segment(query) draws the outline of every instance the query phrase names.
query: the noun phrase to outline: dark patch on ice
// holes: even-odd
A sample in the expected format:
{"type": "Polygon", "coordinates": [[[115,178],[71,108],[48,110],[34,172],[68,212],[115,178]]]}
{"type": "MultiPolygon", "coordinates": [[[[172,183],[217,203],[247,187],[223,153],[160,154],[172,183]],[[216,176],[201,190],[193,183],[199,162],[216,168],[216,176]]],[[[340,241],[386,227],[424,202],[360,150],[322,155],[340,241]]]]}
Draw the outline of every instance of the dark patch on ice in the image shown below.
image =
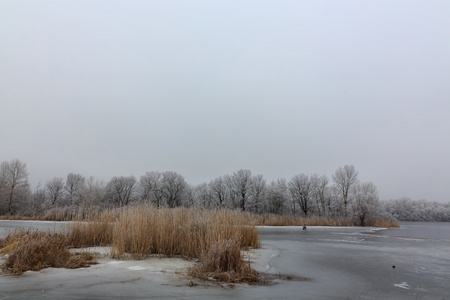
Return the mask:
{"type": "Polygon", "coordinates": [[[260,273],[259,272],[260,282],[253,284],[256,285],[271,285],[278,284],[277,280],[296,281],[311,281],[311,278],[301,277],[296,276],[289,274],[283,274],[279,273],[279,274],[260,273]]]}

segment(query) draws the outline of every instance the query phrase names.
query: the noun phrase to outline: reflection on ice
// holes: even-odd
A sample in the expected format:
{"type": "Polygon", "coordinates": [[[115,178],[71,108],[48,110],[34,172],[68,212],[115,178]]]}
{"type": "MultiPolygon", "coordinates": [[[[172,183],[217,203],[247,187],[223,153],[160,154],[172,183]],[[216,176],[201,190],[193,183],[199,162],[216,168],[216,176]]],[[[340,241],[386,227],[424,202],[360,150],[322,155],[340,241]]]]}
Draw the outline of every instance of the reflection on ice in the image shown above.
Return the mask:
{"type": "Polygon", "coordinates": [[[399,284],[394,284],[395,287],[397,287],[409,290],[410,288],[410,287],[407,282],[403,282],[399,284]]]}
{"type": "Polygon", "coordinates": [[[143,270],[147,269],[140,266],[132,266],[127,268],[130,270],[136,271],[143,270]]]}

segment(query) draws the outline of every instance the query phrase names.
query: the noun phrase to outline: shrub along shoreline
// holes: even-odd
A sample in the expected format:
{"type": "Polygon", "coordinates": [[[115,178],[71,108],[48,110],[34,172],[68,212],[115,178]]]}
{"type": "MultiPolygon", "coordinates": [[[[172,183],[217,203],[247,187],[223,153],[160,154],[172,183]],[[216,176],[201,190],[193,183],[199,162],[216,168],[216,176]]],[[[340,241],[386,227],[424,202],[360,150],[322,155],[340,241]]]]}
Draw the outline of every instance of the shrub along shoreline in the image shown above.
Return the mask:
{"type": "MultiPolygon", "coordinates": [[[[341,227],[350,226],[360,226],[355,219],[338,216],[307,216],[268,214],[259,214],[228,209],[225,208],[221,209],[189,208],[189,210],[199,210],[203,212],[208,211],[219,211],[223,210],[237,212],[245,215],[247,225],[262,226],[301,226],[305,224],[308,226],[337,226],[341,227]]],[[[50,210],[44,216],[36,217],[30,217],[19,215],[0,215],[0,220],[16,220],[39,221],[93,221],[101,219],[106,215],[116,214],[121,211],[128,209],[127,208],[153,206],[144,204],[132,205],[121,208],[99,210],[95,208],[87,211],[82,209],[74,210],[70,208],[65,208],[50,210]]],[[[378,216],[370,218],[365,224],[366,227],[395,228],[399,227],[397,219],[378,216]]],[[[180,209],[187,209],[185,208],[169,208],[175,210],[180,209]]],[[[163,210],[168,208],[157,208],[163,210]]]]}

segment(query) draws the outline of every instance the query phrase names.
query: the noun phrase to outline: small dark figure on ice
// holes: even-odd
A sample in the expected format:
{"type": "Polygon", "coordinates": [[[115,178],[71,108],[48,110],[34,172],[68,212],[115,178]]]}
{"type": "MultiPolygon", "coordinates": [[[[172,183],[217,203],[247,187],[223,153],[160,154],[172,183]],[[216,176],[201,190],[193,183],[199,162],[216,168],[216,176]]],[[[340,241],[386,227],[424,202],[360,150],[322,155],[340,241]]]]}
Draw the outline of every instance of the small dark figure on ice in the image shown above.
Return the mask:
{"type": "Polygon", "coordinates": [[[303,225],[303,230],[307,230],[306,224],[303,225]]]}

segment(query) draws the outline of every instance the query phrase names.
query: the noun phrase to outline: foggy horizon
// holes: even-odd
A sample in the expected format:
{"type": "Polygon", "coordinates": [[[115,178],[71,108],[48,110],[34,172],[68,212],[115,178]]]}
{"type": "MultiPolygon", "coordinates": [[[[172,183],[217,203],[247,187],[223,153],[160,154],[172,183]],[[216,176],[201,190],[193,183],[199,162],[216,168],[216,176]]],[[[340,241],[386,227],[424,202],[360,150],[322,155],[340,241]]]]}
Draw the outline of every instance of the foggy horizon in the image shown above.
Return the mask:
{"type": "Polygon", "coordinates": [[[381,200],[407,198],[443,202],[450,202],[447,190],[449,182],[450,80],[450,1],[389,1],[363,2],[354,0],[338,1],[194,1],[185,2],[165,1],[37,1],[0,1],[0,96],[0,162],[18,159],[27,164],[31,186],[74,172],[108,182],[114,176],[140,176],[149,171],[173,171],[183,176],[189,184],[199,184],[242,169],[263,175],[267,182],[300,174],[331,176],[337,168],[350,164],[358,170],[360,182],[371,181],[377,186],[381,200]]]}

